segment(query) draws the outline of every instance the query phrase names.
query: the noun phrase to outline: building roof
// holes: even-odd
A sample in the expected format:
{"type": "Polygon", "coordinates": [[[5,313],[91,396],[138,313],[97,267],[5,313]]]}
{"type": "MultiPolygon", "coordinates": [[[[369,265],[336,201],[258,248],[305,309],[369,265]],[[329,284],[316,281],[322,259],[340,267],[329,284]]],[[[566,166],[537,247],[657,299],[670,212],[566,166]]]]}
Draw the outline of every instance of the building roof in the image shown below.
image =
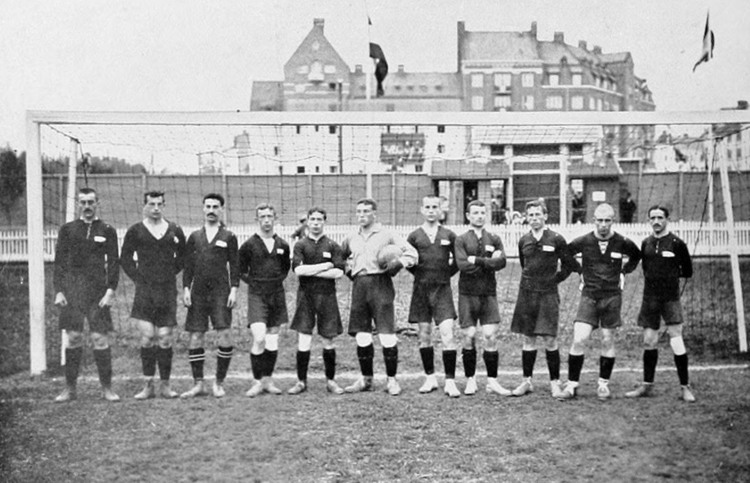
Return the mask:
{"type": "MultiPolygon", "coordinates": [[[[401,71],[396,71],[388,74],[384,81],[384,89],[388,98],[455,98],[461,96],[460,77],[456,73],[422,72],[409,73],[401,71]]],[[[365,87],[366,80],[364,74],[356,73],[350,76],[352,98],[362,98],[366,96],[365,87]]]]}
{"type": "Polygon", "coordinates": [[[510,145],[515,144],[596,144],[602,137],[602,126],[525,126],[515,125],[513,126],[477,126],[472,131],[472,137],[475,142],[482,144],[510,145]]]}
{"type": "Polygon", "coordinates": [[[537,46],[537,39],[528,32],[471,32],[467,31],[464,38],[462,59],[466,61],[481,61],[485,60],[504,61],[540,61],[537,46]]]}

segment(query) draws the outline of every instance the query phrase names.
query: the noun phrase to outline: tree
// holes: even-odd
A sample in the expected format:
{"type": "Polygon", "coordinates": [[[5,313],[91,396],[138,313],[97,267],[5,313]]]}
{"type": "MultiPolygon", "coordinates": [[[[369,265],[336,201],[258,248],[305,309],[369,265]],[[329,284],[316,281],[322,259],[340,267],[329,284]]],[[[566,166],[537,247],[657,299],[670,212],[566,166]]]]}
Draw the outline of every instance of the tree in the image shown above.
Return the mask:
{"type": "Polygon", "coordinates": [[[7,222],[13,226],[13,218],[14,208],[18,200],[24,195],[26,183],[25,162],[25,152],[18,156],[15,151],[7,148],[0,151],[0,206],[4,211],[7,222]]]}

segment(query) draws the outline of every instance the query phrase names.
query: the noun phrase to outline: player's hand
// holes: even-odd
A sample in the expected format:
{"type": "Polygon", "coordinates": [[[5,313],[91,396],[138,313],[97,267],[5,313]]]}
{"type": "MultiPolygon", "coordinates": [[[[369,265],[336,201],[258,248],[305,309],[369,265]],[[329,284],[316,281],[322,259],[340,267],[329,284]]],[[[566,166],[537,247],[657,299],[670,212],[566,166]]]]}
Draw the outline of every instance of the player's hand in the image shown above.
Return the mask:
{"type": "Polygon", "coordinates": [[[183,303],[186,307],[190,307],[192,303],[191,300],[191,295],[189,287],[184,289],[183,298],[183,303]]]}
{"type": "Polygon", "coordinates": [[[112,301],[114,298],[114,291],[111,289],[107,289],[107,290],[105,294],[99,302],[98,305],[100,308],[112,306],[112,301]]]}
{"type": "Polygon", "coordinates": [[[398,259],[396,259],[389,262],[386,268],[386,272],[389,276],[393,277],[398,274],[400,270],[404,267],[403,263],[398,259]]]}
{"type": "Polygon", "coordinates": [[[619,286],[620,290],[623,290],[624,288],[625,281],[625,277],[623,273],[620,274],[620,279],[619,286]]]}
{"type": "Polygon", "coordinates": [[[65,296],[62,292],[58,292],[55,297],[55,299],[54,304],[58,306],[64,307],[68,305],[68,304],[67,300],[65,296]]]}
{"type": "Polygon", "coordinates": [[[476,263],[476,256],[468,256],[467,258],[467,262],[473,265],[474,264],[476,263]]]}
{"type": "Polygon", "coordinates": [[[497,250],[495,251],[494,251],[491,257],[491,258],[495,259],[500,258],[504,255],[503,254],[502,250],[497,250]]]}
{"type": "Polygon", "coordinates": [[[236,302],[236,298],[237,288],[233,286],[228,297],[227,302],[227,307],[231,309],[235,306],[236,302]]]}

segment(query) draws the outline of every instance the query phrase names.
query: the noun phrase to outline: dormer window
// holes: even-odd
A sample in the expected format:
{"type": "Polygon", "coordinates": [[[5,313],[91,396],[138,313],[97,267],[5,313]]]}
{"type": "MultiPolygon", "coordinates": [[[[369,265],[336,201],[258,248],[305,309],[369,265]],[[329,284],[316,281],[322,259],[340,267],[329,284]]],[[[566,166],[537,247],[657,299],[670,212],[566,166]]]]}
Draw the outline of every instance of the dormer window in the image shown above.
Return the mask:
{"type": "Polygon", "coordinates": [[[319,82],[324,79],[323,68],[322,63],[316,61],[311,64],[310,69],[308,76],[308,80],[312,82],[319,82]]]}

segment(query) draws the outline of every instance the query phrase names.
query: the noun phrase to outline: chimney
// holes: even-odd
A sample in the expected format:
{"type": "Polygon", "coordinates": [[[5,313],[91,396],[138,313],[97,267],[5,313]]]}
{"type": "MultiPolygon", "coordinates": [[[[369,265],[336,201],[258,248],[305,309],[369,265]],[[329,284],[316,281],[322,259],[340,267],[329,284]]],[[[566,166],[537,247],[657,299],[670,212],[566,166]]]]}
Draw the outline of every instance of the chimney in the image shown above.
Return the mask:
{"type": "Polygon", "coordinates": [[[398,64],[397,71],[397,73],[403,74],[404,72],[404,64],[398,64]]]}
{"type": "Polygon", "coordinates": [[[600,46],[594,45],[593,48],[593,53],[599,55],[601,55],[602,54],[602,50],[600,46]]]}
{"type": "Polygon", "coordinates": [[[324,19],[320,18],[315,18],[313,24],[314,24],[314,28],[319,28],[321,32],[323,32],[324,26],[324,19]]]}
{"type": "Polygon", "coordinates": [[[361,64],[355,64],[355,74],[362,74],[363,70],[363,68],[361,64]]]}
{"type": "Polygon", "coordinates": [[[537,37],[537,22],[532,20],[530,33],[532,37],[536,39],[537,37]]]}
{"type": "Polygon", "coordinates": [[[462,67],[463,53],[463,47],[465,39],[466,34],[465,23],[464,21],[458,21],[457,24],[457,72],[461,72],[462,67]]]}
{"type": "Polygon", "coordinates": [[[554,32],[554,42],[557,43],[564,43],[564,33],[562,32],[554,32]]]}
{"type": "Polygon", "coordinates": [[[587,50],[587,42],[582,40],[578,42],[578,47],[583,50],[587,50]]]}

